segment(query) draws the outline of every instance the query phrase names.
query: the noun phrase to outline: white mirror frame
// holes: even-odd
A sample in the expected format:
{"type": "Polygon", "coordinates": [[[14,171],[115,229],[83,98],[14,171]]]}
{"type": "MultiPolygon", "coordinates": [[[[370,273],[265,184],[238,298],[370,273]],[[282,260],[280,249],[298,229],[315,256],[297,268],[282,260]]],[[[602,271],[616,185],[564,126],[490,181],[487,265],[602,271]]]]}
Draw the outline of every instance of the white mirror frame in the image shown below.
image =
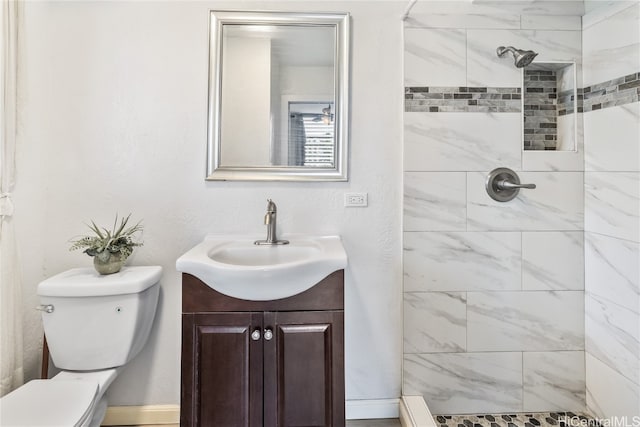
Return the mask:
{"type": "Polygon", "coordinates": [[[349,13],[252,12],[242,11],[221,11],[211,10],[210,15],[209,42],[209,83],[208,106],[207,151],[207,173],[206,180],[273,181],[348,181],[349,129],[349,13]],[[335,164],[333,168],[312,167],[252,166],[224,166],[220,164],[221,144],[221,116],[222,60],[222,32],[224,24],[249,25],[267,25],[334,26],[335,30],[334,92],[335,102],[335,164]]]}

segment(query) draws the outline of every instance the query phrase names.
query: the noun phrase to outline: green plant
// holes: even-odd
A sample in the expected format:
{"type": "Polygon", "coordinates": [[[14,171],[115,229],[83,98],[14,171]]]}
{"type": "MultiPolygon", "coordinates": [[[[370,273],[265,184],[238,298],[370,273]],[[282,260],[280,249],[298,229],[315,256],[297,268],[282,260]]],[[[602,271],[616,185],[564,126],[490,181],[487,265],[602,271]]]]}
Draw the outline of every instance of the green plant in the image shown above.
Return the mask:
{"type": "Polygon", "coordinates": [[[134,247],[143,245],[142,242],[137,241],[138,236],[136,234],[142,232],[143,228],[141,221],[132,226],[126,227],[131,214],[126,217],[121,219],[119,226],[117,213],[112,230],[97,226],[93,220],[91,220],[91,225],[86,224],[94,234],[82,236],[71,240],[72,245],[69,250],[71,251],[81,249],[89,256],[96,257],[105,262],[108,261],[112,254],[119,254],[122,260],[126,259],[132,252],[134,247]]]}

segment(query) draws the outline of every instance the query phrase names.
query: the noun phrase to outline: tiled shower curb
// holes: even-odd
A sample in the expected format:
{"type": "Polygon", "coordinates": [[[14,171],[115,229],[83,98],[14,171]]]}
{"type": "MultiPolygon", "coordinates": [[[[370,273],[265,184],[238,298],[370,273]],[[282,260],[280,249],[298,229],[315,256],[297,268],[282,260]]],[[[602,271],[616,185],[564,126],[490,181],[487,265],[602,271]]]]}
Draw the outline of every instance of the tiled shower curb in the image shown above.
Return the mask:
{"type": "Polygon", "coordinates": [[[436,424],[422,396],[402,396],[401,398],[399,411],[400,413],[400,421],[403,427],[436,427],[436,424]]]}

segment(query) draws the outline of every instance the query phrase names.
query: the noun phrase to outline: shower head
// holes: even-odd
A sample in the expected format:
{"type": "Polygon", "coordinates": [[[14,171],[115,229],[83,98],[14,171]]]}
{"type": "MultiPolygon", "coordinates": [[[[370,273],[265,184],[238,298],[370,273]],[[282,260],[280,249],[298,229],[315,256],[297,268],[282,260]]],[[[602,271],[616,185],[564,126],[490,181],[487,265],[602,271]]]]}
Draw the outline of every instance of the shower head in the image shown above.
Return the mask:
{"type": "Polygon", "coordinates": [[[533,59],[539,54],[531,50],[525,50],[517,49],[511,46],[506,47],[502,46],[499,46],[496,51],[498,57],[503,57],[506,52],[511,52],[514,57],[515,65],[518,68],[522,68],[530,64],[533,60],[533,59]]]}

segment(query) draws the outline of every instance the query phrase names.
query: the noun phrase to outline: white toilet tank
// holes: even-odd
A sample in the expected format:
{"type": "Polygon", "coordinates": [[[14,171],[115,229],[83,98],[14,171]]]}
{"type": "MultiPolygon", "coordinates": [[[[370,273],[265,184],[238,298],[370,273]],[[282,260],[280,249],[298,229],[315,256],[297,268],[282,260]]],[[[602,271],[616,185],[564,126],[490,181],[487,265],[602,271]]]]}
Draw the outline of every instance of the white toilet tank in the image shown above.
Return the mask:
{"type": "Polygon", "coordinates": [[[112,368],[123,365],[136,356],[145,344],[152,326],[157,304],[162,267],[156,266],[125,267],[118,273],[101,276],[91,268],[72,269],[52,277],[40,283],[37,291],[42,305],[51,307],[51,313],[43,311],[43,324],[51,357],[55,366],[64,370],[96,370],[112,368]]]}

